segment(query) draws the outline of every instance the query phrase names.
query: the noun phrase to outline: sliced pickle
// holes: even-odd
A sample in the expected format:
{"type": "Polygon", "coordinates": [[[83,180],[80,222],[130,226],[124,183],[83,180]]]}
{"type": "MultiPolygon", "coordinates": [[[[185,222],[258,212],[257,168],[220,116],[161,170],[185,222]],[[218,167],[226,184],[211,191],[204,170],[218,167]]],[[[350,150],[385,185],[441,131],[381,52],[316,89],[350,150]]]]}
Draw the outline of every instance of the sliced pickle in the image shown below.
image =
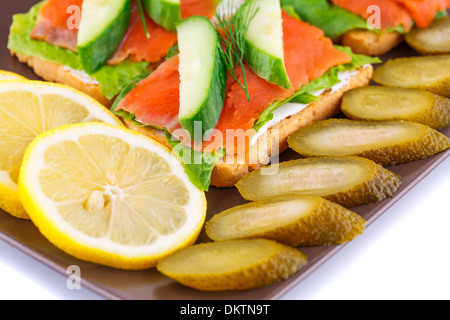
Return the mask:
{"type": "Polygon", "coordinates": [[[317,122],[300,129],[288,138],[289,146],[298,153],[306,157],[317,156],[358,156],[370,159],[383,166],[390,166],[422,159],[429,157],[450,147],[450,139],[441,133],[425,125],[413,122],[395,121],[362,121],[343,119],[330,119],[317,122]]]}
{"type": "Polygon", "coordinates": [[[341,244],[351,241],[362,233],[365,227],[365,221],[361,216],[337,204],[320,197],[308,196],[287,196],[256,202],[252,202],[226,210],[216,215],[206,223],[206,232],[210,239],[217,241],[258,238],[264,238],[295,247],[316,246],[328,246],[341,244]]]}
{"type": "Polygon", "coordinates": [[[288,195],[296,195],[319,196],[346,207],[351,207],[383,200],[394,195],[401,183],[399,176],[368,159],[351,156],[347,157],[317,157],[294,160],[272,165],[269,171],[264,170],[268,168],[261,168],[251,172],[242,178],[236,185],[240,193],[246,200],[257,201],[288,195]]]}
{"type": "Polygon", "coordinates": [[[440,96],[424,90],[399,88],[394,88],[378,86],[367,86],[348,91],[344,94],[342,102],[342,111],[348,118],[356,120],[378,121],[399,120],[405,120],[424,124],[436,129],[439,129],[450,125],[450,99],[440,96]]]}
{"type": "Polygon", "coordinates": [[[394,87],[424,89],[439,95],[450,97],[450,55],[446,55],[428,56],[401,58],[390,60],[376,69],[373,76],[373,80],[377,83],[385,86],[394,87]]]}
{"type": "Polygon", "coordinates": [[[309,258],[306,254],[295,248],[266,239],[251,239],[249,240],[237,240],[201,243],[180,250],[161,261],[157,266],[157,270],[185,286],[204,291],[215,291],[244,290],[257,288],[272,284],[289,278],[307,264],[309,258]]]}
{"type": "Polygon", "coordinates": [[[450,17],[445,17],[443,18],[435,19],[432,24],[428,27],[424,29],[418,28],[417,26],[413,28],[413,30],[406,35],[405,39],[408,44],[415,50],[419,53],[424,55],[431,54],[441,54],[450,53],[450,17]]]}

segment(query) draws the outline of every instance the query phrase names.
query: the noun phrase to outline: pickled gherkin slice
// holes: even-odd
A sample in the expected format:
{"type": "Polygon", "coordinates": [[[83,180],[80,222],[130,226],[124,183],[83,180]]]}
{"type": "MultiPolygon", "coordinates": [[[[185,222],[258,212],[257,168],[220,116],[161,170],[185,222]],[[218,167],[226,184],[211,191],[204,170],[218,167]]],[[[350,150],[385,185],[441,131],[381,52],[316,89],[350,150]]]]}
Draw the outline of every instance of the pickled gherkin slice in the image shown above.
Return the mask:
{"type": "Polygon", "coordinates": [[[201,243],[180,250],[159,262],[157,270],[185,286],[204,291],[246,290],[266,286],[287,279],[305,266],[309,257],[298,249],[266,239],[251,239],[249,240],[237,240],[201,243]]]}
{"type": "Polygon", "coordinates": [[[317,122],[300,129],[288,138],[289,146],[298,153],[306,157],[317,156],[358,156],[370,159],[383,166],[390,166],[426,158],[449,148],[450,144],[450,139],[441,133],[429,127],[419,123],[399,121],[360,121],[344,119],[330,119],[317,122]]]}
{"type": "Polygon", "coordinates": [[[439,129],[450,125],[450,99],[440,96],[424,90],[399,88],[394,88],[378,86],[367,86],[348,91],[344,94],[341,107],[344,114],[349,118],[355,120],[378,121],[399,120],[403,120],[421,123],[436,129],[439,129]]]}
{"type": "Polygon", "coordinates": [[[206,232],[210,239],[217,241],[258,238],[264,238],[295,247],[336,245],[351,241],[363,232],[365,225],[364,219],[357,214],[337,204],[317,196],[287,196],[256,202],[252,202],[231,208],[215,215],[206,225],[206,232]]]}
{"type": "Polygon", "coordinates": [[[373,76],[373,80],[377,83],[385,86],[394,87],[410,88],[423,89],[445,97],[450,97],[450,54],[444,55],[401,58],[390,60],[376,69],[373,76]]]}
{"type": "Polygon", "coordinates": [[[408,33],[405,37],[406,42],[415,50],[419,53],[424,55],[431,54],[439,54],[450,53],[450,17],[445,17],[443,18],[435,19],[432,24],[428,27],[424,29],[414,27],[412,31],[408,33]]]}
{"type": "Polygon", "coordinates": [[[258,201],[288,195],[319,196],[346,207],[351,207],[383,200],[394,195],[401,183],[399,176],[368,159],[350,156],[346,157],[317,157],[293,160],[270,166],[278,166],[264,173],[261,168],[251,172],[242,178],[236,185],[243,198],[250,201],[258,201]],[[268,176],[267,172],[277,172],[268,176]]]}

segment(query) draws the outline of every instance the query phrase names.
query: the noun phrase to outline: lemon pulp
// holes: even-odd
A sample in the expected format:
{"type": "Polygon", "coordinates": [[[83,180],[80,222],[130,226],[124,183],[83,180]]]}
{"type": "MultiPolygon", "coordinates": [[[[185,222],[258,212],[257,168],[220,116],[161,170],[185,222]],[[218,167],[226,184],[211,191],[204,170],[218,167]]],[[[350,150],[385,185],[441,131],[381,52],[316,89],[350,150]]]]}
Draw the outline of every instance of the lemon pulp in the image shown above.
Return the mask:
{"type": "Polygon", "coordinates": [[[38,135],[51,129],[65,125],[75,123],[96,121],[119,125],[123,125],[112,113],[93,99],[69,87],[45,82],[20,80],[5,80],[0,82],[0,207],[18,218],[29,218],[24,210],[17,195],[17,183],[19,171],[26,148],[38,135]]]}
{"type": "Polygon", "coordinates": [[[194,243],[204,223],[206,208],[205,195],[191,183],[178,159],[167,149],[146,137],[126,129],[97,123],[66,126],[49,132],[37,138],[27,151],[20,174],[19,191],[25,207],[33,221],[48,239],[63,250],[81,259],[123,269],[140,269],[154,266],[164,256],[180,248],[194,243]]]}

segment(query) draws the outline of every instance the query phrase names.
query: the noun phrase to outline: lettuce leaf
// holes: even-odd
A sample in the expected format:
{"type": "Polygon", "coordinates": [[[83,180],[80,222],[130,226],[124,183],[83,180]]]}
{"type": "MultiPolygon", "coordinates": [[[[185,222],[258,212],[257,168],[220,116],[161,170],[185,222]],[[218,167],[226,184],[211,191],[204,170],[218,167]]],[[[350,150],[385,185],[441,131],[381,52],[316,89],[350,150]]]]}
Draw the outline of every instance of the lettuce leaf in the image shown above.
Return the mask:
{"type": "Polygon", "coordinates": [[[289,6],[293,7],[302,20],[316,26],[324,31],[326,36],[334,40],[348,31],[355,29],[368,29],[367,22],[360,17],[346,10],[334,5],[329,4],[327,0],[281,0],[281,6],[289,6]]]}
{"type": "Polygon", "coordinates": [[[191,181],[196,187],[202,191],[208,191],[211,183],[211,177],[212,171],[217,163],[225,154],[224,150],[219,150],[213,153],[204,152],[192,150],[191,148],[182,144],[166,130],[166,140],[172,148],[172,152],[182,161],[185,171],[191,181]]]}
{"type": "MultiPolygon", "coordinates": [[[[8,49],[20,54],[34,56],[38,57],[44,60],[61,64],[69,67],[75,70],[83,70],[77,53],[71,50],[55,46],[43,41],[32,39],[29,35],[37,20],[38,12],[44,1],[42,1],[32,7],[28,13],[22,14],[17,14],[13,16],[13,23],[10,32],[8,42],[8,49]]],[[[105,66],[97,72],[89,76],[97,80],[100,86],[101,93],[109,99],[111,99],[121,92],[129,83],[138,81],[143,78],[149,75],[148,67],[150,63],[144,62],[134,63],[129,61],[125,61],[117,66],[105,66]]]]}
{"type": "MultiPolygon", "coordinates": [[[[281,0],[281,5],[291,9],[293,8],[303,21],[307,22],[323,30],[326,36],[336,41],[336,39],[348,31],[358,29],[370,30],[376,32],[398,32],[403,34],[407,33],[402,25],[384,30],[379,30],[368,27],[366,20],[355,14],[330,3],[326,0],[281,0]]],[[[440,18],[448,15],[446,10],[436,12],[435,18],[440,18]]]]}
{"type": "Polygon", "coordinates": [[[273,112],[286,103],[291,102],[306,104],[317,100],[317,97],[316,97],[310,93],[324,89],[328,89],[341,82],[338,76],[339,72],[342,72],[356,69],[366,64],[373,64],[382,62],[378,57],[370,57],[363,55],[353,53],[349,47],[346,47],[335,45],[335,48],[348,54],[352,57],[352,61],[347,64],[343,64],[332,68],[325,74],[321,77],[314,80],[304,86],[290,97],[281,101],[277,101],[263,111],[253,127],[257,132],[264,124],[273,119],[273,112]]]}
{"type": "Polygon", "coordinates": [[[161,130],[165,130],[165,136],[166,140],[171,147],[174,154],[180,159],[183,164],[184,169],[190,180],[196,187],[202,191],[209,191],[209,187],[211,182],[211,177],[212,171],[217,163],[226,153],[222,150],[211,153],[196,151],[182,144],[164,128],[160,128],[150,125],[145,125],[137,121],[134,114],[123,110],[116,110],[121,100],[132,90],[136,87],[136,84],[131,83],[119,94],[110,110],[116,115],[133,122],[136,126],[143,127],[152,127],[161,130]]]}

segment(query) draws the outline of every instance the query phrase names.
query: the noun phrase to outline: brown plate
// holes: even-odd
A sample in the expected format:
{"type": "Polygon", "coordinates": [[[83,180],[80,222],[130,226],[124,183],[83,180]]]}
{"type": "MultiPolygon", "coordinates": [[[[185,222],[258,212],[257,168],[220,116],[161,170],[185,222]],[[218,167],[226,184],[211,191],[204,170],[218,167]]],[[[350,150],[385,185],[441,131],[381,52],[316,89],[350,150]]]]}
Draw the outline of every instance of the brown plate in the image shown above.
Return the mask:
{"type": "MultiPolygon", "coordinates": [[[[277,284],[254,290],[229,292],[207,293],[196,291],[182,286],[160,274],[154,269],[134,272],[117,270],[78,260],[66,254],[48,242],[31,222],[17,219],[6,213],[0,211],[0,238],[11,245],[60,273],[66,275],[67,266],[78,265],[83,273],[83,286],[108,299],[131,299],[174,300],[209,299],[232,300],[267,300],[280,298],[292,288],[296,286],[321,265],[341,249],[344,245],[332,247],[301,248],[310,257],[308,265],[304,269],[288,280],[277,284]]],[[[396,194],[394,198],[378,203],[352,208],[356,212],[366,219],[368,226],[374,221],[450,155],[450,150],[426,159],[389,168],[402,177],[402,185],[396,194]]],[[[4,18],[0,22],[0,69],[13,71],[31,79],[38,79],[31,69],[11,57],[6,47],[9,27],[13,13],[28,11],[31,6],[40,1],[30,0],[20,1],[0,1],[0,15],[4,18]]],[[[232,206],[245,203],[235,188],[221,189],[212,188],[207,194],[208,204],[208,219],[217,213],[232,206]]],[[[384,61],[391,58],[405,56],[416,55],[404,44],[383,58],[384,61]]],[[[281,160],[286,160],[298,157],[293,151],[287,151],[282,155],[281,160]]],[[[440,131],[450,137],[450,126],[440,131]]],[[[198,240],[204,239],[203,233],[198,240]]]]}

